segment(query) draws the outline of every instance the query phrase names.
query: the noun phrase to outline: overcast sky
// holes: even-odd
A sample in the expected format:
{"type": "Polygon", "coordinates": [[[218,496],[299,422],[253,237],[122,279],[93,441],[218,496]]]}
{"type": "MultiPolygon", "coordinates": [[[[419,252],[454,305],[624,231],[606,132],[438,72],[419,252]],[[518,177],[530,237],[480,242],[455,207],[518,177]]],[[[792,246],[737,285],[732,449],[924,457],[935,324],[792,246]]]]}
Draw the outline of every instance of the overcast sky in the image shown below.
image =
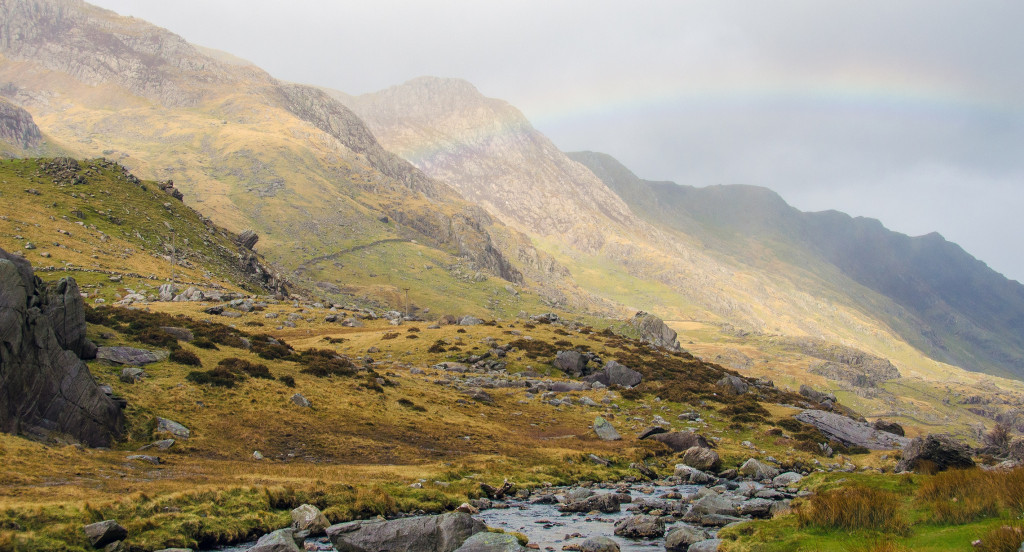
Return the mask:
{"type": "Polygon", "coordinates": [[[378,90],[423,75],[465,78],[488,96],[509,100],[564,151],[588,149],[612,154],[643,178],[698,186],[738,183],[768,186],[801,210],[833,209],[880,219],[887,227],[916,236],[936,230],[1010,278],[1024,281],[1024,38],[1024,2],[989,0],[730,1],[478,0],[453,1],[99,0],[98,5],[163,26],[195,43],[223,50],[250,60],[280,79],[332,87],[353,94],[378,90]]]}

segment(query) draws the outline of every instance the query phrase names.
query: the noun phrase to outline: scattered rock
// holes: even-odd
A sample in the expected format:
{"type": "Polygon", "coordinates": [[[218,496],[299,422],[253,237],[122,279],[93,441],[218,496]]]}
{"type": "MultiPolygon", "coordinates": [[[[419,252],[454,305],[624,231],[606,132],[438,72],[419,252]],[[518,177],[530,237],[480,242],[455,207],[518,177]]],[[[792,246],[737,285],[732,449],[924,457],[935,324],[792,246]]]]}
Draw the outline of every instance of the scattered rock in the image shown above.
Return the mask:
{"type": "Polygon", "coordinates": [[[486,530],[484,523],[462,512],[453,512],[435,516],[423,516],[385,520],[362,520],[333,525],[327,529],[327,534],[335,548],[341,551],[424,550],[443,552],[454,552],[471,536],[486,530]]]}
{"type": "Polygon", "coordinates": [[[309,504],[303,504],[289,512],[292,519],[292,529],[297,532],[307,531],[312,536],[322,535],[330,525],[327,519],[317,507],[309,504]]]}
{"type": "Polygon", "coordinates": [[[186,328],[168,326],[164,326],[160,329],[180,341],[191,342],[194,340],[194,335],[192,331],[186,328]]]}
{"type": "Polygon", "coordinates": [[[114,364],[138,366],[158,362],[167,358],[169,354],[165,351],[153,351],[124,346],[119,346],[115,347],[99,347],[97,353],[96,358],[114,364]]]}
{"type": "Polygon", "coordinates": [[[602,536],[594,536],[588,538],[581,543],[580,548],[580,552],[620,552],[620,547],[615,541],[608,537],[602,536]]]}
{"type": "Polygon", "coordinates": [[[467,315],[458,320],[458,325],[463,326],[473,326],[482,324],[484,320],[468,315],[467,315]]]}
{"type": "Polygon", "coordinates": [[[805,384],[802,384],[799,389],[799,394],[819,404],[823,404],[827,402],[833,404],[837,402],[837,400],[834,394],[818,391],[805,384]]]}
{"type": "Polygon", "coordinates": [[[620,511],[621,498],[619,495],[611,493],[604,493],[602,494],[597,494],[581,500],[568,501],[558,506],[558,509],[563,512],[569,512],[584,513],[594,511],[599,511],[603,513],[614,513],[620,511]]]}
{"type": "Polygon", "coordinates": [[[723,541],[719,539],[708,539],[693,544],[689,547],[688,552],[717,552],[723,541]]]}
{"type": "Polygon", "coordinates": [[[581,353],[573,350],[567,351],[558,351],[555,359],[553,362],[554,367],[560,370],[568,375],[578,377],[584,375],[586,370],[587,360],[581,353]]]}
{"type": "Polygon", "coordinates": [[[157,426],[153,433],[168,433],[176,438],[186,439],[190,438],[190,430],[181,424],[172,420],[160,417],[156,417],[157,426]]]}
{"type": "Polygon", "coordinates": [[[709,539],[710,535],[702,529],[695,527],[684,525],[673,527],[666,537],[665,548],[667,552],[687,552],[690,546],[698,542],[709,539]]]}
{"type": "Polygon", "coordinates": [[[640,311],[628,322],[637,329],[640,335],[640,339],[652,345],[674,351],[681,351],[680,345],[677,337],[677,333],[666,325],[663,320],[651,314],[640,311]]]}
{"type": "Polygon", "coordinates": [[[96,548],[101,548],[111,543],[122,540],[127,537],[127,530],[115,520],[107,520],[83,526],[83,530],[91,545],[96,548]]]}
{"type": "Polygon", "coordinates": [[[750,458],[739,468],[738,473],[755,481],[760,481],[768,479],[772,479],[779,475],[778,470],[754,458],[750,458]]]}
{"type": "Polygon", "coordinates": [[[483,531],[475,534],[466,539],[462,545],[455,552],[527,552],[526,548],[522,546],[514,535],[502,533],[494,533],[483,531]]]}
{"type": "Polygon", "coordinates": [[[896,471],[917,471],[921,470],[934,471],[942,471],[952,468],[966,468],[973,467],[975,463],[971,456],[971,450],[969,446],[946,434],[930,434],[923,438],[915,438],[902,450],[902,458],[896,466],[896,471]]]}
{"type": "Polygon", "coordinates": [[[613,360],[606,362],[604,369],[586,377],[584,381],[595,383],[599,383],[606,386],[615,385],[619,385],[623,387],[632,387],[638,385],[642,380],[642,374],[623,365],[613,360]]]}
{"type": "Polygon", "coordinates": [[[619,536],[636,539],[648,539],[659,538],[665,534],[665,524],[663,520],[657,516],[647,515],[637,515],[618,520],[614,525],[614,535],[619,536]]]}
{"type": "Polygon", "coordinates": [[[667,445],[675,452],[682,452],[692,447],[713,448],[712,443],[698,433],[685,431],[674,432],[655,434],[647,438],[649,439],[661,442],[667,445]]]}
{"type": "Polygon", "coordinates": [[[254,546],[249,548],[246,552],[301,552],[304,550],[299,547],[295,540],[293,528],[285,528],[270,533],[261,537],[254,546]]]}
{"type": "Polygon", "coordinates": [[[901,436],[905,436],[904,428],[898,423],[880,419],[875,421],[872,425],[875,429],[901,436]]]}
{"type": "Polygon", "coordinates": [[[727,394],[732,395],[739,395],[746,394],[749,390],[749,384],[740,377],[731,375],[726,375],[715,384],[727,394]]]}
{"type": "Polygon", "coordinates": [[[859,446],[874,450],[888,450],[902,448],[909,444],[910,440],[904,437],[875,429],[870,425],[836,413],[819,410],[805,410],[794,417],[799,421],[813,425],[828,437],[847,445],[859,446]]]}
{"type": "Polygon", "coordinates": [[[162,460],[158,457],[149,455],[130,455],[125,458],[130,461],[141,461],[150,463],[156,465],[162,464],[162,460]]]}
{"type": "Polygon", "coordinates": [[[776,487],[789,487],[802,480],[803,476],[801,474],[793,472],[785,472],[773,478],[772,485],[776,487]]]}
{"type": "Polygon", "coordinates": [[[293,403],[300,407],[305,408],[311,408],[312,404],[309,400],[300,393],[295,393],[290,399],[293,403]]]}
{"type": "Polygon", "coordinates": [[[129,366],[124,368],[119,376],[119,380],[124,383],[131,384],[137,383],[147,376],[146,372],[140,368],[129,366]]]}
{"type": "Polygon", "coordinates": [[[593,427],[594,431],[600,439],[608,441],[617,440],[621,440],[621,436],[619,434],[609,422],[602,417],[599,416],[595,418],[593,427]]]}
{"type": "Polygon", "coordinates": [[[699,470],[706,471],[710,470],[717,471],[721,465],[721,461],[719,456],[713,449],[697,446],[688,448],[683,454],[682,460],[686,464],[699,470]]]}

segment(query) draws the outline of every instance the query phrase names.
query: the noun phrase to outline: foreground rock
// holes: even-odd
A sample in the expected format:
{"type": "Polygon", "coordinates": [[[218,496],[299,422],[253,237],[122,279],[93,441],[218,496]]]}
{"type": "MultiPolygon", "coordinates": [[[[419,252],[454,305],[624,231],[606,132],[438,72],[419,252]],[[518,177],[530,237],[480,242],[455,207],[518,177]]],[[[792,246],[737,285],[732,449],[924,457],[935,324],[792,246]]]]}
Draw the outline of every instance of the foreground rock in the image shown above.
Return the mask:
{"type": "Polygon", "coordinates": [[[665,523],[660,517],[649,515],[638,515],[624,518],[616,522],[614,526],[614,535],[635,539],[652,539],[660,537],[665,534],[665,523]]]}
{"type": "Polygon", "coordinates": [[[665,548],[667,552],[687,552],[693,544],[709,539],[710,535],[702,529],[689,526],[679,526],[671,530],[667,536],[665,544],[665,548]]]}
{"type": "Polygon", "coordinates": [[[327,519],[316,506],[308,504],[303,504],[289,512],[292,519],[292,530],[299,532],[308,531],[310,535],[316,536],[324,533],[330,524],[327,519]]]}
{"type": "Polygon", "coordinates": [[[466,540],[455,552],[526,552],[527,548],[523,547],[515,536],[509,534],[499,533],[492,533],[485,531],[473,535],[466,540]]]}
{"type": "Polygon", "coordinates": [[[83,309],[81,296],[70,292],[79,289],[72,279],[66,279],[64,286],[52,287],[53,293],[43,294],[41,282],[34,275],[28,261],[0,249],[0,383],[0,430],[48,439],[69,436],[89,446],[109,446],[114,438],[122,433],[123,417],[120,405],[101,390],[78,354],[63,347],[61,341],[87,355],[88,346],[84,344],[85,325],[83,316],[80,327],[74,327],[79,313],[83,309]],[[59,297],[60,304],[50,309],[50,313],[64,325],[59,340],[51,318],[42,312],[47,308],[47,298],[59,297]]]}
{"type": "Polygon", "coordinates": [[[902,450],[902,458],[896,467],[896,471],[942,471],[952,468],[972,468],[975,464],[971,456],[971,449],[965,444],[946,434],[930,434],[923,438],[915,438],[902,450]]]}
{"type": "Polygon", "coordinates": [[[712,470],[717,470],[721,465],[721,461],[719,455],[714,451],[708,448],[697,446],[688,448],[684,453],[682,460],[686,464],[699,470],[705,471],[712,470]]]}
{"type": "Polygon", "coordinates": [[[247,552],[302,552],[302,550],[295,541],[293,529],[288,528],[275,531],[260,538],[254,546],[249,548],[247,552]]]}
{"type": "Polygon", "coordinates": [[[462,512],[455,512],[434,516],[423,516],[390,520],[362,520],[333,525],[326,530],[333,546],[340,552],[373,552],[382,551],[419,550],[443,552],[454,552],[471,536],[486,530],[484,523],[462,512]]]}
{"type": "Polygon", "coordinates": [[[620,552],[619,545],[613,540],[607,537],[601,536],[587,538],[580,546],[580,552],[620,552]]]}
{"type": "Polygon", "coordinates": [[[582,513],[597,511],[604,513],[615,513],[620,511],[622,498],[618,495],[610,493],[604,493],[577,500],[570,500],[558,506],[558,509],[563,512],[582,513]]]}
{"type": "Polygon", "coordinates": [[[583,380],[592,383],[600,383],[605,386],[617,385],[628,388],[638,385],[642,380],[642,374],[623,365],[613,360],[609,360],[605,365],[604,369],[588,376],[583,380]]]}
{"type": "Polygon", "coordinates": [[[677,333],[666,325],[663,320],[651,314],[640,311],[628,322],[637,329],[640,335],[641,340],[655,346],[667,349],[673,351],[681,351],[680,345],[677,337],[677,333]]]}
{"type": "Polygon", "coordinates": [[[711,443],[705,438],[698,433],[686,431],[676,432],[661,433],[650,435],[647,439],[658,441],[667,445],[675,452],[682,452],[693,447],[712,448],[711,443]]]}
{"type": "Polygon", "coordinates": [[[885,450],[900,449],[909,444],[910,440],[905,437],[884,431],[879,430],[864,422],[860,422],[839,414],[817,410],[805,410],[794,417],[799,421],[813,425],[829,438],[840,442],[848,446],[858,446],[873,450],[885,450]]]}
{"type": "Polygon", "coordinates": [[[107,520],[84,526],[83,530],[92,547],[101,548],[111,543],[122,540],[127,537],[127,530],[115,520],[107,520]]]}
{"type": "Polygon", "coordinates": [[[611,424],[602,417],[599,416],[595,418],[594,425],[594,430],[598,437],[605,441],[616,440],[620,440],[621,437],[611,424]]]}

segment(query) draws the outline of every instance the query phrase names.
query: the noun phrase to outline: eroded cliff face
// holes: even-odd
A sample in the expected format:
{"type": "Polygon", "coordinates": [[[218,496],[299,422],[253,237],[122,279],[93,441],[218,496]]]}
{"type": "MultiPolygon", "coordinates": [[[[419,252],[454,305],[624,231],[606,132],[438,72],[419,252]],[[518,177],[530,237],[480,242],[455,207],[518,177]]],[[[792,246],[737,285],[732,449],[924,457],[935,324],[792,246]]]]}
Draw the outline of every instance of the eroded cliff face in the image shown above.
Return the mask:
{"type": "Polygon", "coordinates": [[[20,149],[25,149],[39,146],[42,142],[42,135],[29,112],[0,97],[0,142],[6,142],[20,149]]]}
{"type": "Polygon", "coordinates": [[[51,440],[76,440],[91,446],[108,446],[123,431],[123,416],[120,406],[101,390],[83,360],[70,347],[87,356],[95,353],[95,346],[85,339],[85,322],[81,296],[73,279],[65,279],[51,286],[43,286],[35,276],[27,260],[0,250],[0,427],[3,431],[51,440]]]}

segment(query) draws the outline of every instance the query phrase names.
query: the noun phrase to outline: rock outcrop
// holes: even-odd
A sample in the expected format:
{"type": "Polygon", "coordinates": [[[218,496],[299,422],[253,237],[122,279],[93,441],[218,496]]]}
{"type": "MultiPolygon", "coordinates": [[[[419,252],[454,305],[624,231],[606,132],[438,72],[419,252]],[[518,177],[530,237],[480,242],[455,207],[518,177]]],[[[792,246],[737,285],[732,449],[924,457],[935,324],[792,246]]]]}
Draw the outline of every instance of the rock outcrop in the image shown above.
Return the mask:
{"type": "Polygon", "coordinates": [[[0,97],[0,142],[5,142],[13,145],[21,149],[26,149],[39,146],[42,142],[42,135],[29,112],[0,97]]]}
{"type": "Polygon", "coordinates": [[[902,457],[896,467],[896,471],[922,471],[927,472],[942,471],[952,468],[966,468],[973,467],[975,463],[971,456],[971,450],[969,446],[946,434],[930,434],[923,438],[915,438],[902,450],[902,457]]]}
{"type": "Polygon", "coordinates": [[[452,552],[457,549],[471,536],[486,530],[484,523],[463,512],[452,512],[436,516],[423,516],[390,520],[362,520],[333,525],[327,529],[327,533],[334,547],[341,552],[365,552],[383,550],[428,550],[440,552],[452,552]]]}
{"type": "Polygon", "coordinates": [[[911,441],[905,437],[876,429],[866,422],[860,422],[839,414],[817,410],[805,410],[794,417],[799,421],[813,425],[826,436],[845,445],[864,447],[873,450],[882,450],[901,449],[911,441]]]}
{"type": "MultiPolygon", "coordinates": [[[[82,298],[68,290],[78,290],[72,279],[54,287],[51,295],[34,274],[27,260],[0,250],[0,429],[7,432],[25,434],[45,439],[70,437],[90,446],[107,446],[122,432],[123,418],[120,406],[99,388],[86,365],[76,353],[63,347],[47,309],[63,322],[68,322],[83,311],[82,298]],[[48,298],[58,300],[59,304],[51,305],[46,302],[48,298]]],[[[66,323],[60,332],[66,343],[83,349],[85,326],[83,317],[80,327],[66,323]]]]}
{"type": "Polygon", "coordinates": [[[667,349],[673,351],[681,351],[679,342],[677,338],[677,333],[666,325],[663,320],[656,316],[642,311],[640,311],[628,322],[637,329],[640,335],[641,340],[655,346],[667,349]]]}

